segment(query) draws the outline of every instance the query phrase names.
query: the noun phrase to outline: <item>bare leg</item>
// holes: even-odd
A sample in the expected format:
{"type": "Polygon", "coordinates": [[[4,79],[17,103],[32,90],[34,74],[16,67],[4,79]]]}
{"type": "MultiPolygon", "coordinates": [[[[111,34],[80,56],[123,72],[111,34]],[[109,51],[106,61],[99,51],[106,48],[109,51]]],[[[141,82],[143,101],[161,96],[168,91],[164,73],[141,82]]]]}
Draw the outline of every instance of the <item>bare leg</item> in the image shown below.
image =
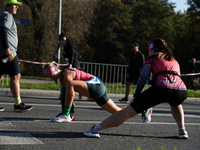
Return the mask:
{"type": "Polygon", "coordinates": [[[126,108],[122,110],[115,113],[100,123],[100,124],[102,128],[102,129],[106,129],[108,128],[120,126],[122,124],[128,119],[137,115],[138,114],[131,106],[127,106],[126,108]]]}
{"type": "Polygon", "coordinates": [[[19,75],[11,76],[10,77],[10,87],[12,94],[14,98],[19,97],[20,97],[20,86],[19,82],[21,75],[22,74],[17,74],[19,75]]]}
{"type": "Polygon", "coordinates": [[[68,106],[72,106],[73,101],[75,96],[75,91],[76,91],[83,95],[87,97],[89,97],[89,94],[86,82],[84,81],[79,81],[71,80],[73,81],[68,81],[65,87],[66,87],[66,89],[65,94],[66,92],[65,101],[65,105],[68,106]]]}
{"type": "Polygon", "coordinates": [[[184,112],[181,104],[177,106],[174,106],[170,105],[171,109],[172,116],[173,116],[178,126],[183,125],[184,125],[184,112]]]}
{"type": "Polygon", "coordinates": [[[132,83],[133,82],[126,82],[126,91],[125,96],[128,97],[129,95],[132,83]]]}
{"type": "Polygon", "coordinates": [[[0,83],[3,77],[3,75],[0,75],[0,83]]]}
{"type": "Polygon", "coordinates": [[[123,110],[115,104],[110,98],[107,103],[101,106],[102,108],[108,112],[113,114],[114,113],[118,111],[123,110]]]}

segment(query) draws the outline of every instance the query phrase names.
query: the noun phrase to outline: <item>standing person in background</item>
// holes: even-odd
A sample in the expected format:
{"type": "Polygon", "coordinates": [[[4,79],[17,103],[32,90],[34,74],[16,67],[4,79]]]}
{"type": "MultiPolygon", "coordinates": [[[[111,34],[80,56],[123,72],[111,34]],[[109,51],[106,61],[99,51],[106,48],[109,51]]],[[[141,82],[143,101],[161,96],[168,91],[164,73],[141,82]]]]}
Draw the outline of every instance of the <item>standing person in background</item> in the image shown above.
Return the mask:
{"type": "MultiPolygon", "coordinates": [[[[73,45],[71,40],[69,40],[69,38],[63,33],[61,33],[58,37],[59,44],[63,46],[64,49],[63,49],[62,53],[65,59],[67,65],[68,64],[69,69],[73,68],[78,69],[80,68],[78,60],[76,56],[76,54],[77,54],[75,45],[73,45]]],[[[62,109],[64,108],[65,90],[65,85],[62,85],[63,81],[60,81],[61,87],[61,93],[59,97],[61,99],[62,109]]],[[[72,104],[71,112],[70,113],[72,120],[74,120],[74,104],[72,104]]],[[[79,95],[79,99],[82,99],[82,95],[80,93],[79,95]]]]}
{"type": "MultiPolygon", "coordinates": [[[[30,106],[26,106],[21,100],[20,95],[20,86],[19,81],[21,76],[19,62],[17,54],[18,41],[17,28],[15,21],[12,15],[17,13],[17,11],[18,7],[22,5],[22,3],[17,1],[18,0],[5,0],[4,5],[5,9],[0,15],[0,79],[2,79],[3,74],[8,74],[10,78],[10,89],[14,98],[14,103],[15,101],[14,107],[14,111],[29,111],[34,107],[30,106]],[[7,59],[8,60],[3,61],[6,57],[7,59]]],[[[4,110],[4,108],[0,108],[2,110],[4,110]]]]}
{"type": "MultiPolygon", "coordinates": [[[[195,58],[191,58],[193,59],[189,62],[188,69],[188,73],[199,73],[199,72],[196,67],[195,65],[196,61],[196,59],[195,58]]],[[[186,83],[187,89],[189,85],[191,82],[191,85],[194,91],[196,91],[196,89],[194,85],[194,81],[193,83],[194,79],[194,76],[188,76],[188,78],[186,83]]]]}
{"type": "Polygon", "coordinates": [[[79,69],[79,63],[77,58],[76,55],[77,54],[75,45],[72,44],[72,40],[71,42],[66,35],[62,33],[61,33],[58,38],[59,42],[59,44],[63,46],[64,48],[64,50],[62,52],[63,55],[67,64],[68,64],[68,67],[69,69],[74,68],[79,69]]]}
{"type": "Polygon", "coordinates": [[[130,92],[131,86],[132,84],[136,84],[140,76],[140,75],[145,59],[144,55],[143,55],[140,50],[139,52],[139,47],[138,43],[133,43],[132,46],[132,52],[129,63],[129,66],[127,70],[126,86],[126,90],[125,97],[119,100],[120,102],[124,103],[128,103],[128,97],[130,92]]]}
{"type": "MultiPolygon", "coordinates": [[[[145,59],[144,55],[139,50],[139,44],[135,42],[135,43],[132,44],[132,52],[129,63],[129,66],[127,70],[126,81],[126,90],[125,97],[119,100],[119,102],[124,103],[128,103],[128,97],[131,89],[131,85],[133,84],[137,84],[138,78],[139,80],[140,75],[145,59]]],[[[142,114],[142,118],[143,122],[147,122],[147,123],[151,121],[152,108],[151,108],[147,110],[143,111],[145,112],[141,112],[142,114]]]]}
{"type": "Polygon", "coordinates": [[[84,132],[84,135],[91,137],[95,137],[100,138],[99,132],[100,130],[119,126],[121,125],[128,119],[135,116],[142,111],[149,108],[165,102],[169,103],[171,108],[171,112],[178,126],[179,133],[178,138],[184,139],[188,139],[188,135],[185,128],[184,115],[184,111],[181,104],[185,100],[187,99],[187,94],[186,87],[184,83],[180,77],[180,67],[178,63],[173,56],[167,47],[166,42],[162,39],[156,39],[150,43],[148,50],[149,52],[149,56],[145,62],[139,79],[137,85],[136,91],[134,95],[135,99],[124,109],[115,113],[97,125],[84,132]],[[142,90],[149,76],[151,71],[154,77],[154,81],[151,87],[141,93],[142,90]]]}

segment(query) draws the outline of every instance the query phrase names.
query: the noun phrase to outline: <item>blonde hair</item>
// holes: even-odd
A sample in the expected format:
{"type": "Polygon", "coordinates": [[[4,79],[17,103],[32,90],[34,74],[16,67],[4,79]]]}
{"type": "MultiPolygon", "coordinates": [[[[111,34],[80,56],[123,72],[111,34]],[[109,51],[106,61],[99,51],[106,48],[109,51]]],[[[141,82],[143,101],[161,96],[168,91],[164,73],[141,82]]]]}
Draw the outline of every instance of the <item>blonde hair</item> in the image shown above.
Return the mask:
{"type": "Polygon", "coordinates": [[[58,67],[58,64],[54,61],[50,62],[49,62],[44,66],[44,70],[45,69],[51,66],[56,65],[54,66],[58,67]]]}

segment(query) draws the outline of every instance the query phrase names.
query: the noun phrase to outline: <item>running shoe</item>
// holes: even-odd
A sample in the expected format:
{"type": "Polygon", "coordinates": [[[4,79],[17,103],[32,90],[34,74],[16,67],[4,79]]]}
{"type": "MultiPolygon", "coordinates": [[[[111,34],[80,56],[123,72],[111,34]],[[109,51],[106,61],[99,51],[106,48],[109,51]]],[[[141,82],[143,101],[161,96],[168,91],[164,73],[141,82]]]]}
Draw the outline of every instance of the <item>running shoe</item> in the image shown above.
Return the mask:
{"type": "Polygon", "coordinates": [[[49,119],[53,122],[71,122],[72,118],[71,120],[70,114],[69,116],[67,116],[63,113],[58,114],[56,117],[52,117],[49,119]]]}
{"type": "Polygon", "coordinates": [[[125,97],[125,98],[120,99],[119,102],[124,103],[129,103],[128,98],[125,97]]]}
{"type": "Polygon", "coordinates": [[[147,110],[143,115],[142,113],[142,118],[143,122],[147,123],[151,122],[151,117],[153,110],[154,109],[151,108],[147,109],[147,110]]]}
{"type": "Polygon", "coordinates": [[[99,132],[98,131],[94,131],[94,129],[95,125],[88,130],[84,132],[84,135],[88,137],[100,138],[99,132]]]}
{"type": "Polygon", "coordinates": [[[29,111],[34,107],[30,106],[26,106],[23,102],[21,103],[20,104],[16,106],[15,104],[14,107],[14,111],[17,112],[22,112],[29,111]]]}
{"type": "Polygon", "coordinates": [[[179,132],[178,138],[181,139],[188,139],[188,135],[186,130],[184,129],[180,129],[179,132]]]}
{"type": "Polygon", "coordinates": [[[0,111],[4,111],[6,109],[1,107],[0,106],[0,111]]]}

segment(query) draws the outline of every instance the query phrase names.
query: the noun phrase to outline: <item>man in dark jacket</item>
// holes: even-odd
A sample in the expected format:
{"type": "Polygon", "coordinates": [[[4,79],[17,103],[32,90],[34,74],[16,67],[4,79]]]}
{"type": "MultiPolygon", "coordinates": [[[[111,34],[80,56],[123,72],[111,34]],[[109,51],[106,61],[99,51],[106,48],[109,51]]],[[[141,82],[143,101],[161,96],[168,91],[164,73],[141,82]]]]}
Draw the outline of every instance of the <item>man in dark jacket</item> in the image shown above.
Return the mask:
{"type": "MultiPolygon", "coordinates": [[[[189,63],[188,67],[188,71],[186,72],[191,73],[198,73],[199,71],[197,69],[195,65],[196,61],[195,57],[194,59],[193,57],[192,59],[189,63]]],[[[191,85],[194,91],[196,91],[193,80],[194,80],[194,76],[188,76],[188,79],[186,83],[187,88],[190,83],[191,83],[191,85]]]]}
{"type": "Polygon", "coordinates": [[[139,47],[138,43],[134,43],[133,45],[132,43],[132,51],[133,51],[130,58],[129,65],[127,72],[126,87],[126,89],[125,98],[120,99],[119,101],[123,103],[128,103],[128,96],[130,92],[131,86],[133,84],[137,84],[138,78],[139,80],[140,75],[143,65],[143,64],[145,60],[144,55],[139,51],[139,47]]]}

